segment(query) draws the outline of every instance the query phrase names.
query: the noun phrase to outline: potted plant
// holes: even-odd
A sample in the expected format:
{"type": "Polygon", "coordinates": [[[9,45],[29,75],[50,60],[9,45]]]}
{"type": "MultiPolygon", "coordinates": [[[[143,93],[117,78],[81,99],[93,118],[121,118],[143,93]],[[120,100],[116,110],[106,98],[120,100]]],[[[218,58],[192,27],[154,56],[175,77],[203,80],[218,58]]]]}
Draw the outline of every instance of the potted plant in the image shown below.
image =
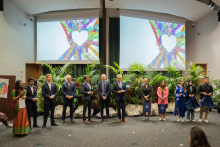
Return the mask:
{"type": "Polygon", "coordinates": [[[217,103],[216,106],[218,113],[220,113],[220,79],[217,79],[211,78],[211,82],[210,83],[212,84],[213,88],[213,93],[212,98],[215,103],[217,103]]]}

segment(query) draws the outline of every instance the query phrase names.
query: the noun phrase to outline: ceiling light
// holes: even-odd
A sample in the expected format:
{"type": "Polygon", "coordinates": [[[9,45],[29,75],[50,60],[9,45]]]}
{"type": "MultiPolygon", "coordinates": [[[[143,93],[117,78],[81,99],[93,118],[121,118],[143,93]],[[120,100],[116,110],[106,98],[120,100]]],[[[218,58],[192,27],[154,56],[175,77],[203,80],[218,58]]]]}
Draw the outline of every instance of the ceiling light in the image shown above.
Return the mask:
{"type": "Polygon", "coordinates": [[[215,7],[214,6],[215,4],[213,2],[211,8],[214,9],[215,7]]]}
{"type": "Polygon", "coordinates": [[[212,7],[212,3],[211,0],[210,0],[208,6],[209,7],[211,8],[212,7]]]}

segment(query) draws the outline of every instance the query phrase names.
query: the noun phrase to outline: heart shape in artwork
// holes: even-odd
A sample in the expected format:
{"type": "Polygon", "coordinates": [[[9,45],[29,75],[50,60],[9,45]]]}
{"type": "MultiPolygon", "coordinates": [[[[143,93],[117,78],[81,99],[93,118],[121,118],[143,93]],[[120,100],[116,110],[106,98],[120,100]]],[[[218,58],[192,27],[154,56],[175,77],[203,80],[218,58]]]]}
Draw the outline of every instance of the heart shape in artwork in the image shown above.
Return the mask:
{"type": "Polygon", "coordinates": [[[88,36],[88,32],[87,31],[83,31],[79,32],[78,31],[74,31],[72,34],[72,38],[74,42],[80,46],[87,40],[88,36]]]}
{"type": "Polygon", "coordinates": [[[161,39],[162,41],[163,46],[167,49],[168,53],[169,52],[176,46],[177,42],[176,41],[176,37],[172,35],[170,37],[167,35],[163,35],[161,39]]]}

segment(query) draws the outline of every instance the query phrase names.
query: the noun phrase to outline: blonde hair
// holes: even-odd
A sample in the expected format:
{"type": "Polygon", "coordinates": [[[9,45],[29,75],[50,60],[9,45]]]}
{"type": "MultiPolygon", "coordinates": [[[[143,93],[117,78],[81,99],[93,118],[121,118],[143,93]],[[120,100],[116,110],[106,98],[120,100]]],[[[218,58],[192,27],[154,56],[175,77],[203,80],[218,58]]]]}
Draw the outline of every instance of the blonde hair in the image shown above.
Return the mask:
{"type": "Polygon", "coordinates": [[[51,76],[51,74],[46,74],[46,78],[49,76],[51,76]]]}

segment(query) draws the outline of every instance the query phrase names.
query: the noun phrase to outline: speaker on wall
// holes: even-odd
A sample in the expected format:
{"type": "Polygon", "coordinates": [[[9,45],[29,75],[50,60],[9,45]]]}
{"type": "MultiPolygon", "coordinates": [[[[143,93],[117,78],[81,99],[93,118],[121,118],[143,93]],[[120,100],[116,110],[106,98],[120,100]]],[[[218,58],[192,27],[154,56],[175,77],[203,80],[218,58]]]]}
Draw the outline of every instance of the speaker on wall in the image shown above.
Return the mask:
{"type": "Polygon", "coordinates": [[[5,0],[0,0],[0,11],[4,11],[4,2],[3,1],[5,0]]]}

